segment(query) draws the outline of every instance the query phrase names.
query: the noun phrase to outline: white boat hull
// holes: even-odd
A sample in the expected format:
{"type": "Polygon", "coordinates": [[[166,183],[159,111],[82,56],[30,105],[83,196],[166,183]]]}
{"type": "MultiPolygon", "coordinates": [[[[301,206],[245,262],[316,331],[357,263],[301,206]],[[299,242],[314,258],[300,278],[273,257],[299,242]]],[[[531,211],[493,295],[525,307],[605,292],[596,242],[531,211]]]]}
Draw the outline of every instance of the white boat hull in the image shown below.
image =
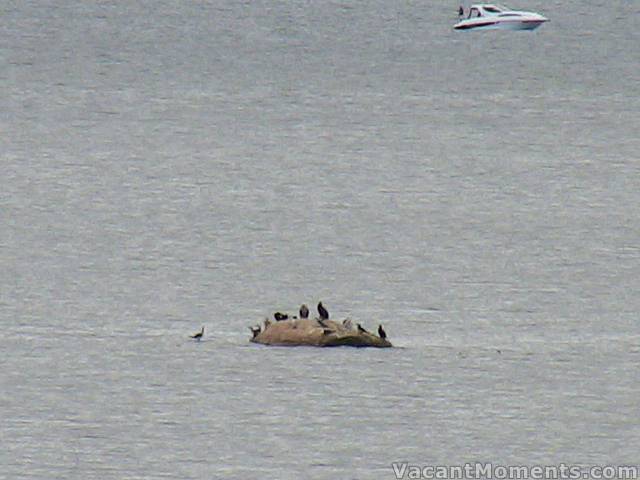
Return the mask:
{"type": "Polygon", "coordinates": [[[543,23],[547,21],[547,19],[516,20],[510,21],[500,20],[500,21],[485,19],[480,19],[483,21],[470,21],[464,20],[453,26],[455,30],[533,30],[539,27],[543,23]]]}

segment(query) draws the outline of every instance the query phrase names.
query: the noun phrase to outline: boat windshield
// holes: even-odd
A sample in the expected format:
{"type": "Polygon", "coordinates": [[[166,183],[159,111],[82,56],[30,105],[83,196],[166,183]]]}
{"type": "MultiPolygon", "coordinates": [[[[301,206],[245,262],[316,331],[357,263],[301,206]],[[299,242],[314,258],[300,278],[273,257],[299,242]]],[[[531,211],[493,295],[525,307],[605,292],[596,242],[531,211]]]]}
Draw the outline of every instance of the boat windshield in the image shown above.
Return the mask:
{"type": "Polygon", "coordinates": [[[494,5],[488,5],[484,7],[484,9],[485,11],[491,13],[500,13],[506,10],[507,9],[500,6],[494,5]]]}

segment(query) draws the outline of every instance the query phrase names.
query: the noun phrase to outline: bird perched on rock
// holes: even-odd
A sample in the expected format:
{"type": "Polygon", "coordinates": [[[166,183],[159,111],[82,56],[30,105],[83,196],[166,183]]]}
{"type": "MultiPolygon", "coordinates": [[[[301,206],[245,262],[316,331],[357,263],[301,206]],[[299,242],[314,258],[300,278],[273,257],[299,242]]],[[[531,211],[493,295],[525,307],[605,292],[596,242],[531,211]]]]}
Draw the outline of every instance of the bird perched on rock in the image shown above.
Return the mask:
{"type": "Polygon", "coordinates": [[[378,329],[378,333],[380,337],[380,338],[385,339],[387,338],[386,332],[385,331],[382,326],[383,325],[379,325],[378,329]]]}
{"type": "Polygon", "coordinates": [[[200,332],[196,333],[190,337],[199,341],[203,337],[204,333],[204,326],[203,326],[200,332]]]}
{"type": "Polygon", "coordinates": [[[300,308],[299,313],[301,319],[307,319],[309,315],[309,310],[306,304],[302,304],[300,308]]]}
{"type": "Polygon", "coordinates": [[[318,312],[322,320],[326,320],[329,319],[329,314],[325,307],[322,304],[322,302],[319,302],[317,306],[318,312]]]}
{"type": "Polygon", "coordinates": [[[261,332],[261,328],[259,325],[255,327],[249,327],[252,333],[252,338],[254,338],[261,332]]]}
{"type": "Polygon", "coordinates": [[[367,330],[362,327],[361,324],[358,323],[357,326],[358,332],[363,333],[368,333],[367,330]]]}
{"type": "Polygon", "coordinates": [[[275,320],[278,321],[288,320],[288,315],[280,312],[275,312],[274,315],[275,320]]]}
{"type": "Polygon", "coordinates": [[[348,319],[343,320],[343,325],[346,329],[351,330],[352,330],[353,326],[352,324],[352,320],[347,318],[348,319]]]}

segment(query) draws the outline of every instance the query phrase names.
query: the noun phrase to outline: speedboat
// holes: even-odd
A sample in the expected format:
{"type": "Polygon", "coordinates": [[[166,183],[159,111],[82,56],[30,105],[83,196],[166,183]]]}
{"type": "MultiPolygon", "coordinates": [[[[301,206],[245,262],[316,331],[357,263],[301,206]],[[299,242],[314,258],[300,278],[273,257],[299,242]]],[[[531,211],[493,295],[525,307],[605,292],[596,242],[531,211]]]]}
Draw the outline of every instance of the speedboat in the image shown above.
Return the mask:
{"type": "MultiPolygon", "coordinates": [[[[549,19],[537,13],[524,11],[515,11],[503,6],[492,4],[475,4],[470,7],[469,12],[467,17],[460,20],[453,28],[457,30],[490,30],[494,29],[517,30],[534,30],[549,19]]],[[[462,17],[465,11],[460,6],[460,16],[462,17]]]]}

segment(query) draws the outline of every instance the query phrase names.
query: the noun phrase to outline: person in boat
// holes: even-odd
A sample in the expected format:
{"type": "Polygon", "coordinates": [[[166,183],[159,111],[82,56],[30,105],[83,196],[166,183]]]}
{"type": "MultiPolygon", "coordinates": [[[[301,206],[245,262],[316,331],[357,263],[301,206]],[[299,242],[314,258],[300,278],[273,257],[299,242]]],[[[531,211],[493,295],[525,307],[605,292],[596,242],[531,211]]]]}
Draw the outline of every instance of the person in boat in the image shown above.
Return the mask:
{"type": "Polygon", "coordinates": [[[461,4],[459,7],[458,14],[459,18],[462,18],[464,15],[464,8],[461,4]]]}

